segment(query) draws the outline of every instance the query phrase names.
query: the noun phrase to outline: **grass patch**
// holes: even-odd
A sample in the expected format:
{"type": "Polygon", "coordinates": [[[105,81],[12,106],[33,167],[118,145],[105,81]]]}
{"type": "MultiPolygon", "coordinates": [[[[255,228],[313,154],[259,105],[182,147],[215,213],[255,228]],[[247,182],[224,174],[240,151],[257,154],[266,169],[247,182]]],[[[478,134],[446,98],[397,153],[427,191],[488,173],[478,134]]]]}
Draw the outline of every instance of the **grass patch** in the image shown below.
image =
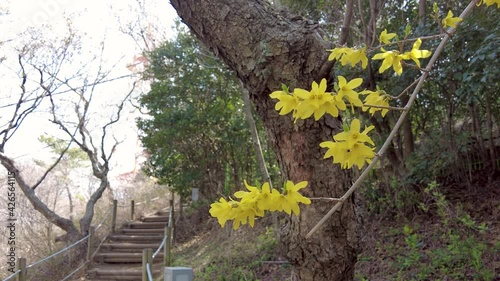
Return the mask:
{"type": "Polygon", "coordinates": [[[195,280],[226,281],[253,280],[278,280],[283,281],[290,276],[290,266],[285,263],[280,264],[284,260],[277,255],[276,246],[277,246],[275,229],[271,226],[263,226],[260,222],[253,229],[247,226],[243,227],[236,231],[234,231],[229,228],[221,229],[218,225],[185,243],[177,246],[174,253],[174,265],[179,266],[190,266],[194,268],[195,280]]]}

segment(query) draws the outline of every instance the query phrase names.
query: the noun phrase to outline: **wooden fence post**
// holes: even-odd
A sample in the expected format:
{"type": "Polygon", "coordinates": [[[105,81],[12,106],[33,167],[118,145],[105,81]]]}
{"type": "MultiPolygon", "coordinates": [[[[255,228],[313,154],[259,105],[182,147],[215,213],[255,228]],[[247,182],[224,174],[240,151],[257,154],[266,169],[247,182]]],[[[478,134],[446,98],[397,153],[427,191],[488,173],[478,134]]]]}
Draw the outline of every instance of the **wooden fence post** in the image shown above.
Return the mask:
{"type": "Polygon", "coordinates": [[[26,258],[18,258],[17,269],[18,270],[20,270],[20,272],[17,277],[17,280],[20,281],[26,281],[27,275],[26,262],[26,258]]]}
{"type": "Polygon", "coordinates": [[[149,262],[151,270],[152,270],[152,249],[150,248],[145,248],[147,249],[143,249],[142,264],[142,281],[148,281],[147,269],[147,265],[149,262]]]}
{"type": "Polygon", "coordinates": [[[93,240],[95,233],[95,226],[90,226],[89,231],[88,243],[87,252],[87,263],[88,261],[87,267],[90,268],[92,264],[92,256],[93,244],[93,240]]]}
{"type": "Polygon", "coordinates": [[[172,228],[167,226],[166,228],[165,226],[165,234],[167,238],[165,242],[164,249],[164,266],[172,266],[171,244],[172,239],[171,241],[172,228]]]}
{"type": "Polygon", "coordinates": [[[170,226],[171,224],[171,229],[169,233],[171,238],[171,242],[172,244],[175,239],[175,231],[174,233],[175,225],[175,201],[173,200],[172,199],[170,203],[171,209],[172,215],[171,213],[172,220],[170,226]]]}
{"type": "Polygon", "coordinates": [[[111,232],[114,233],[116,229],[116,225],[117,209],[117,200],[113,200],[112,218],[112,221],[111,232]]]}
{"type": "Polygon", "coordinates": [[[135,203],[135,201],[133,200],[131,200],[131,221],[134,221],[135,203]]]}

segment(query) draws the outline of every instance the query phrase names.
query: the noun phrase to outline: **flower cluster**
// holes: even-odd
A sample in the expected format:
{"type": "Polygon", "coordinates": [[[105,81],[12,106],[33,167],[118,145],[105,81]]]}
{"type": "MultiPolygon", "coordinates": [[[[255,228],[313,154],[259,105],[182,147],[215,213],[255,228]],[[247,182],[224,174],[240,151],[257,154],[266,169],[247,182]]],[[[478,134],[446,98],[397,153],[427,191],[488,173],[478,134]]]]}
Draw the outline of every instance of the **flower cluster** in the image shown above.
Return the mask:
{"type": "Polygon", "coordinates": [[[280,115],[285,115],[291,112],[295,120],[300,119],[306,119],[313,116],[316,121],[320,119],[326,112],[334,117],[339,117],[339,111],[346,110],[348,104],[358,107],[362,107],[363,111],[370,109],[369,113],[373,115],[376,111],[381,111],[383,117],[387,113],[389,104],[389,97],[379,90],[375,91],[365,90],[357,93],[355,89],[361,85],[363,81],[361,77],[348,81],[342,76],[338,76],[338,83],[334,83],[335,92],[326,92],[327,86],[326,79],[322,79],[320,83],[313,81],[310,92],[300,88],[296,88],[291,94],[285,85],[282,91],[276,91],[271,93],[270,97],[278,100],[275,106],[280,115]],[[367,95],[364,100],[364,104],[360,99],[360,95],[367,95]]]}
{"type": "Polygon", "coordinates": [[[319,144],[323,148],[329,148],[323,158],[333,157],[333,162],[341,164],[341,168],[350,168],[356,165],[360,169],[364,166],[365,162],[369,164],[375,155],[374,148],[366,145],[365,142],[373,146],[375,142],[366,134],[373,129],[373,125],[365,128],[363,132],[360,132],[360,119],[354,119],[351,123],[350,128],[345,128],[345,131],[338,134],[333,137],[334,141],[326,141],[319,144]]]}
{"type": "Polygon", "coordinates": [[[362,108],[363,111],[367,111],[367,109],[369,113],[373,115],[376,111],[381,111],[381,116],[385,118],[385,116],[389,110],[388,108],[389,106],[389,96],[385,94],[385,92],[380,90],[374,91],[369,90],[365,90],[361,92],[360,93],[360,94],[367,95],[364,100],[364,105],[362,108]]]}
{"type": "Polygon", "coordinates": [[[266,210],[269,211],[278,211],[298,215],[300,214],[300,209],[298,203],[307,204],[311,203],[310,199],[301,195],[298,191],[307,186],[308,182],[304,181],[295,184],[291,181],[287,181],[285,185],[284,192],[282,193],[275,189],[271,190],[269,182],[264,183],[260,189],[254,186],[250,186],[245,180],[244,184],[248,191],[238,191],[233,195],[241,201],[231,200],[228,201],[221,197],[219,201],[211,204],[210,213],[212,217],[216,217],[222,228],[228,220],[234,220],[233,227],[235,230],[248,222],[251,227],[254,227],[255,217],[263,217],[266,210]]]}
{"type": "Polygon", "coordinates": [[[372,59],[375,60],[379,60],[383,59],[382,65],[379,69],[379,73],[382,73],[386,70],[392,66],[395,72],[399,75],[401,75],[403,68],[402,61],[407,60],[413,60],[420,69],[420,58],[426,58],[430,56],[431,52],[427,50],[421,50],[419,49],[422,42],[419,37],[414,43],[412,49],[409,51],[401,53],[397,50],[392,50],[388,51],[383,48],[381,48],[382,53],[375,54],[372,59]]]}
{"type": "Polygon", "coordinates": [[[368,59],[366,53],[367,48],[365,47],[357,50],[351,48],[343,47],[341,48],[336,48],[331,50],[330,49],[331,53],[328,58],[329,61],[334,60],[334,59],[341,62],[342,66],[349,64],[353,67],[358,63],[362,62],[361,63],[362,68],[365,69],[368,63],[368,59]]]}
{"type": "MultiPolygon", "coordinates": [[[[395,72],[399,75],[401,75],[403,68],[402,61],[407,60],[413,60],[420,69],[420,58],[426,58],[430,56],[431,52],[427,50],[421,50],[419,49],[422,42],[419,37],[414,43],[411,50],[403,53],[397,50],[390,50],[388,51],[383,48],[381,48],[382,53],[375,54],[372,58],[374,60],[379,60],[383,59],[382,66],[378,69],[380,74],[392,66],[395,72]]],[[[366,68],[368,60],[366,53],[366,47],[359,50],[357,50],[345,47],[330,49],[331,54],[327,60],[339,60],[342,65],[349,64],[353,66],[360,62],[362,63],[362,68],[366,68]]],[[[380,35],[379,39],[381,43],[390,44],[390,40],[397,35],[394,33],[388,33],[385,29],[380,35]]],[[[456,24],[455,18],[449,18],[446,22],[452,22],[456,24]]]]}
{"type": "Polygon", "coordinates": [[[479,1],[477,5],[480,6],[478,5],[484,4],[488,6],[495,4],[497,4],[497,7],[500,8],[500,0],[483,0],[479,1]]]}

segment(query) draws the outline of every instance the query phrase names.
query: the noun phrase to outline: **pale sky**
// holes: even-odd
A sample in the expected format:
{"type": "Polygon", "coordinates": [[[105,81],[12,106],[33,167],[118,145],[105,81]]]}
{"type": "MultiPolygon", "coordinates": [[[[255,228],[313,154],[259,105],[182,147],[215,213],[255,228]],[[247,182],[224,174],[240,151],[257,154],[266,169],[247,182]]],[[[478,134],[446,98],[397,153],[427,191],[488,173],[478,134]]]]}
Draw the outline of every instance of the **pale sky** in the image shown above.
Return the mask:
{"type": "MultiPolygon", "coordinates": [[[[141,51],[129,35],[125,35],[120,29],[126,27],[128,23],[135,22],[145,26],[152,25],[158,40],[172,38],[174,34],[172,27],[177,16],[175,11],[170,5],[168,0],[91,0],[85,1],[63,0],[11,0],[0,3],[0,43],[0,57],[5,56],[6,60],[0,63],[1,88],[0,93],[0,125],[3,125],[9,116],[1,106],[12,102],[19,90],[19,69],[15,48],[30,43],[30,39],[22,32],[33,27],[38,35],[50,41],[67,31],[66,22],[69,18],[78,35],[82,35],[82,51],[79,58],[82,62],[100,52],[100,45],[104,40],[104,65],[111,69],[111,65],[115,65],[108,77],[116,77],[132,73],[125,66],[133,62],[134,56],[140,55],[141,51]],[[138,3],[144,3],[144,9],[141,14],[138,3]],[[4,10],[9,12],[6,16],[4,10]]],[[[39,111],[28,118],[6,148],[6,154],[17,159],[41,158],[48,154],[37,140],[41,134],[59,135],[58,127],[47,121],[51,116],[39,111]]],[[[114,132],[115,136],[123,142],[118,148],[115,155],[117,166],[113,174],[131,171],[137,148],[137,133],[135,125],[136,112],[132,112],[132,106],[124,110],[125,115],[121,123],[114,132]]],[[[100,118],[104,118],[113,104],[130,89],[132,79],[122,79],[96,89],[93,107],[96,113],[92,117],[98,127],[100,118]]]]}

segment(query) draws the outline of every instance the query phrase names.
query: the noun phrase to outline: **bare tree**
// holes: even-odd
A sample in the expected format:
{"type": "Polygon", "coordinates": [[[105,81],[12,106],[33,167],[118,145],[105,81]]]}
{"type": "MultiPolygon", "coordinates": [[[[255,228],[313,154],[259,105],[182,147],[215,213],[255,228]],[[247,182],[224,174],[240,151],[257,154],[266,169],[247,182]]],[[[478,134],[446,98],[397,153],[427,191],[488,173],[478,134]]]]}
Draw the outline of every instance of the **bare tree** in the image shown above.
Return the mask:
{"type": "Polygon", "coordinates": [[[58,125],[67,135],[75,143],[85,152],[91,163],[92,171],[93,175],[99,180],[99,187],[92,194],[87,202],[85,212],[83,216],[80,220],[80,229],[81,233],[87,233],[94,214],[94,206],[101,197],[106,188],[110,185],[108,176],[110,169],[110,161],[117,146],[120,142],[113,136],[113,142],[108,152],[105,148],[107,135],[109,134],[109,128],[120,120],[125,101],[130,97],[135,87],[132,88],[122,101],[117,106],[116,112],[105,125],[101,127],[102,132],[100,136],[100,140],[96,142],[92,134],[89,130],[87,126],[89,119],[89,108],[93,93],[93,88],[91,88],[90,94],[75,92],[78,96],[80,100],[74,103],[74,112],[77,117],[77,123],[72,125],[68,122],[65,122],[57,113],[57,106],[51,95],[50,99],[51,103],[52,122],[58,125]],[[78,134],[73,134],[73,129],[69,126],[74,126],[78,134]]]}
{"type": "Polygon", "coordinates": [[[70,68],[71,64],[77,62],[74,56],[78,51],[78,38],[70,27],[69,35],[61,39],[59,46],[56,42],[36,41],[19,49],[18,64],[19,68],[20,90],[15,103],[5,105],[0,108],[9,114],[9,118],[0,128],[0,162],[9,171],[14,173],[18,186],[34,208],[53,224],[64,230],[65,234],[55,240],[62,241],[74,241],[87,234],[94,214],[94,206],[109,185],[108,174],[110,170],[110,160],[119,142],[112,134],[111,127],[119,121],[126,101],[134,91],[134,85],[124,96],[114,109],[108,106],[106,110],[108,121],[100,125],[90,121],[99,119],[95,112],[89,110],[96,92],[97,86],[113,80],[110,76],[111,70],[104,70],[102,56],[105,49],[102,45],[101,53],[88,61],[75,70],[70,68]],[[76,144],[87,156],[91,164],[92,173],[99,181],[99,186],[91,195],[86,205],[85,212],[79,222],[79,227],[70,219],[56,213],[55,209],[39,196],[41,184],[60,162],[72,144],[76,144]],[[48,110],[51,117],[51,122],[57,125],[68,138],[67,144],[55,161],[49,166],[39,179],[31,183],[26,179],[25,174],[13,158],[5,152],[6,145],[23,124],[30,114],[44,110],[48,110]],[[92,73],[93,68],[95,74],[92,78],[88,73],[92,73]],[[72,105],[73,110],[68,110],[68,105],[72,105]]]}

